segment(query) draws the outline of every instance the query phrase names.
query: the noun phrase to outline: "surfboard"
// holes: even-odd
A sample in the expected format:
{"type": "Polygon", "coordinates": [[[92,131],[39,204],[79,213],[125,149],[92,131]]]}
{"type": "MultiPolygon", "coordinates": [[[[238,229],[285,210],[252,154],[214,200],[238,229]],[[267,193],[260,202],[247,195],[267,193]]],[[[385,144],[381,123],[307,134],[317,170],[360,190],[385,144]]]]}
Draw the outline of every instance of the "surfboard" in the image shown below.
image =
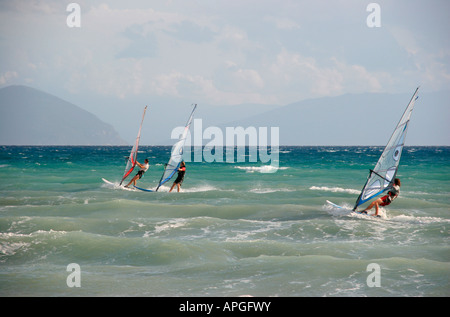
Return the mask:
{"type": "Polygon", "coordinates": [[[344,209],[345,210],[352,211],[351,209],[347,208],[344,207],[336,204],[328,200],[326,200],[327,203],[336,208],[344,209]]]}
{"type": "Polygon", "coordinates": [[[333,207],[336,208],[340,209],[346,212],[348,213],[346,214],[352,214],[352,213],[360,215],[369,217],[373,217],[374,216],[366,213],[363,213],[359,211],[355,211],[350,208],[338,205],[328,200],[326,200],[327,203],[333,207]]]}
{"type": "Polygon", "coordinates": [[[134,188],[142,191],[149,192],[155,192],[153,190],[141,188],[137,186],[134,186],[134,188]]]}
{"type": "Polygon", "coordinates": [[[110,185],[115,186],[115,184],[114,183],[109,181],[104,178],[101,179],[105,182],[105,183],[110,185]]]}
{"type": "Polygon", "coordinates": [[[102,178],[103,182],[111,186],[115,189],[121,188],[120,189],[131,191],[135,191],[134,190],[133,188],[129,188],[122,185],[120,185],[116,183],[111,182],[108,180],[104,178],[102,178]]]}

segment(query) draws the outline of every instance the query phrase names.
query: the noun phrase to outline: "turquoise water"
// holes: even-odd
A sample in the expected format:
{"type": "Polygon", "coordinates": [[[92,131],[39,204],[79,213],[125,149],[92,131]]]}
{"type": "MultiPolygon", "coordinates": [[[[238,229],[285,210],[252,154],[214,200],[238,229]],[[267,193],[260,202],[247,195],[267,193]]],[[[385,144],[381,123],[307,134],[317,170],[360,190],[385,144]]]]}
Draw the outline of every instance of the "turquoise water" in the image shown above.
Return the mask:
{"type": "MultiPolygon", "coordinates": [[[[187,173],[180,193],[167,193],[171,183],[165,184],[158,193],[127,190],[104,183],[102,178],[119,183],[130,147],[0,147],[0,296],[337,296],[450,296],[450,250],[449,246],[450,202],[450,147],[405,147],[399,172],[402,183],[400,198],[382,210],[382,218],[346,214],[327,205],[326,199],[347,207],[352,207],[366,179],[369,168],[373,168],[381,152],[381,147],[281,147],[279,153],[279,169],[274,173],[263,173],[268,166],[259,162],[187,163],[187,173]],[[79,287],[69,287],[67,266],[73,262],[79,265],[79,287]],[[373,263],[379,266],[378,286],[369,287],[372,272],[366,268],[373,263]]],[[[139,161],[149,158],[151,168],[137,184],[145,188],[155,188],[170,153],[170,147],[143,147],[138,156],[139,161]]]]}

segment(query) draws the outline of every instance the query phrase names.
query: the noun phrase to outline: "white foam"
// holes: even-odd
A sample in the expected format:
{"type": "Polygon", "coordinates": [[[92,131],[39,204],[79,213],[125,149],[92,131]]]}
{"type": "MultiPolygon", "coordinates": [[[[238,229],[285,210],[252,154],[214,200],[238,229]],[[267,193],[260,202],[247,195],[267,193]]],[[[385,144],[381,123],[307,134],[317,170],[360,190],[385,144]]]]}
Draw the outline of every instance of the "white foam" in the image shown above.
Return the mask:
{"type": "Polygon", "coordinates": [[[248,173],[258,172],[263,173],[273,173],[274,171],[281,170],[285,170],[289,168],[287,167],[281,167],[269,165],[266,165],[262,166],[236,166],[235,168],[239,169],[244,170],[248,173]]]}
{"type": "MultiPolygon", "coordinates": [[[[330,204],[326,203],[323,207],[324,211],[325,210],[334,216],[351,216],[351,217],[367,219],[367,216],[375,216],[375,211],[374,209],[370,210],[367,214],[362,214],[354,212],[352,212],[353,206],[347,203],[344,203],[340,206],[343,208],[336,207],[330,204]]],[[[381,207],[379,209],[379,215],[381,219],[388,219],[386,215],[386,211],[381,207]]]]}
{"type": "Polygon", "coordinates": [[[392,221],[404,223],[428,224],[433,223],[450,223],[450,219],[445,219],[437,217],[418,217],[407,215],[401,215],[397,216],[394,216],[389,219],[392,221]]]}
{"type": "Polygon", "coordinates": [[[337,187],[329,187],[323,186],[319,187],[315,186],[313,186],[308,189],[313,190],[317,190],[333,192],[344,192],[354,194],[358,194],[361,192],[358,190],[352,189],[348,189],[337,187]]]}
{"type": "Polygon", "coordinates": [[[294,189],[280,188],[272,189],[274,188],[253,188],[255,189],[251,189],[250,192],[259,194],[263,194],[277,192],[291,192],[295,191],[294,189]]]}
{"type": "Polygon", "coordinates": [[[111,182],[103,178],[104,183],[101,187],[105,188],[122,189],[122,190],[135,191],[135,189],[133,188],[129,188],[119,184],[118,182],[111,182]]]}
{"type": "Polygon", "coordinates": [[[16,250],[22,249],[26,248],[31,245],[31,243],[19,242],[14,242],[12,243],[0,243],[0,253],[1,253],[8,256],[14,255],[16,252],[16,250]]]}
{"type": "Polygon", "coordinates": [[[160,233],[164,231],[185,226],[187,222],[187,220],[185,219],[179,219],[175,220],[172,220],[168,222],[165,222],[160,225],[156,225],[155,228],[155,233],[160,233]]]}
{"type": "MultiPolygon", "coordinates": [[[[213,186],[209,185],[204,185],[200,186],[191,188],[185,188],[181,187],[181,192],[201,192],[212,191],[217,190],[217,188],[213,186]]],[[[177,190],[176,189],[176,187],[174,187],[173,191],[177,190]]]]}
{"type": "MultiPolygon", "coordinates": [[[[204,184],[206,185],[201,185],[194,187],[190,187],[186,188],[182,186],[181,185],[180,193],[184,192],[185,193],[205,192],[210,191],[219,190],[215,187],[210,185],[204,184]]],[[[163,185],[158,189],[158,192],[169,192],[170,188],[171,188],[172,184],[169,184],[169,186],[163,185]]],[[[175,186],[172,191],[172,193],[177,192],[177,186],[175,186]]]]}

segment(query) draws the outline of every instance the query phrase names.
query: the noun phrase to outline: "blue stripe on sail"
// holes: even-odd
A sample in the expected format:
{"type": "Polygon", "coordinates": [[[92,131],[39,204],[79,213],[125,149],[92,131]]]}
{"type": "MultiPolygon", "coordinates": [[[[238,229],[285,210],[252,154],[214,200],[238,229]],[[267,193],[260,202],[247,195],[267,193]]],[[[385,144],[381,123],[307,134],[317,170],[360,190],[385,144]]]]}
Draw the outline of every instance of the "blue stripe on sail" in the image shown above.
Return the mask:
{"type": "Polygon", "coordinates": [[[382,193],[388,189],[387,187],[386,189],[384,189],[381,191],[364,200],[362,199],[359,201],[356,207],[361,205],[377,196],[378,196],[382,193]]]}
{"type": "Polygon", "coordinates": [[[164,179],[160,182],[158,187],[160,186],[172,178],[172,177],[178,169],[180,164],[179,162],[177,166],[172,172],[171,172],[169,176],[164,179]]]}

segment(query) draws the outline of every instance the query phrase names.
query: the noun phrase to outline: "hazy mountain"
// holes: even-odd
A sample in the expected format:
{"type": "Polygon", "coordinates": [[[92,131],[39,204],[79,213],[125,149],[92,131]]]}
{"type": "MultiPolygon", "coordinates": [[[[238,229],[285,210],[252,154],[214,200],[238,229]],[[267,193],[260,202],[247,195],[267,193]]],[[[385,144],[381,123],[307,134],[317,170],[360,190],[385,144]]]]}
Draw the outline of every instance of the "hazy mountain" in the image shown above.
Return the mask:
{"type": "MultiPolygon", "coordinates": [[[[415,90],[410,93],[393,94],[379,93],[347,94],[338,96],[309,99],[286,105],[263,105],[207,106],[199,104],[194,118],[201,119],[201,127],[197,127],[195,119],[191,127],[192,139],[199,139],[198,133],[203,133],[209,127],[219,127],[223,134],[212,138],[223,138],[223,144],[227,144],[226,135],[226,127],[269,127],[279,127],[279,145],[366,145],[385,146],[415,90]]],[[[406,141],[406,145],[450,145],[450,91],[432,92],[433,93],[422,92],[421,88],[411,120],[406,141]]],[[[185,106],[180,110],[176,102],[169,105],[151,105],[141,141],[145,144],[152,138],[148,144],[172,144],[176,141],[169,138],[173,128],[184,124],[190,114],[190,107],[185,106]],[[168,113],[167,109],[177,109],[168,113]]],[[[204,137],[203,145],[207,144],[211,139],[204,137]]],[[[138,120],[138,113],[133,120],[138,120]]],[[[137,128],[132,128],[133,135],[137,128]]]]}
{"type": "MultiPolygon", "coordinates": [[[[196,125],[196,120],[191,127],[191,134],[203,133],[208,127],[217,126],[223,131],[223,144],[227,143],[225,132],[226,127],[279,127],[279,141],[281,145],[385,145],[413,94],[412,90],[410,94],[379,94],[375,93],[353,94],[305,100],[286,105],[261,105],[211,106],[199,104],[194,119],[201,119],[201,127],[196,125]]],[[[77,102],[95,110],[97,116],[59,98],[25,86],[10,86],[0,90],[0,144],[61,145],[110,145],[131,144],[136,136],[145,102],[131,98],[121,101],[92,99],[88,96],[77,102]],[[115,124],[115,129],[110,125],[100,121],[98,117],[115,124]],[[116,131],[128,139],[126,143],[116,131]]],[[[406,142],[407,145],[450,145],[450,104],[450,91],[423,93],[419,90],[419,99],[413,112],[406,142]]],[[[168,101],[164,102],[150,102],[142,130],[141,145],[172,145],[177,141],[171,138],[171,132],[175,127],[184,125],[193,107],[184,102],[168,101]]],[[[204,137],[203,146],[211,140],[204,137]]]]}
{"type": "Polygon", "coordinates": [[[5,145],[119,145],[126,144],[112,126],[100,120],[95,116],[77,106],[47,93],[25,86],[8,86],[0,90],[0,144],[5,145]]]}
{"type": "MultiPolygon", "coordinates": [[[[348,94],[335,97],[330,97],[305,100],[277,108],[248,118],[231,121],[223,126],[262,127],[279,127],[280,137],[280,144],[285,145],[385,145],[404,111],[414,91],[409,94],[379,94],[375,93],[355,94],[348,94]]],[[[419,98],[416,102],[415,109],[412,115],[406,143],[408,145],[450,145],[450,104],[450,91],[422,94],[419,89],[419,98]]]]}

